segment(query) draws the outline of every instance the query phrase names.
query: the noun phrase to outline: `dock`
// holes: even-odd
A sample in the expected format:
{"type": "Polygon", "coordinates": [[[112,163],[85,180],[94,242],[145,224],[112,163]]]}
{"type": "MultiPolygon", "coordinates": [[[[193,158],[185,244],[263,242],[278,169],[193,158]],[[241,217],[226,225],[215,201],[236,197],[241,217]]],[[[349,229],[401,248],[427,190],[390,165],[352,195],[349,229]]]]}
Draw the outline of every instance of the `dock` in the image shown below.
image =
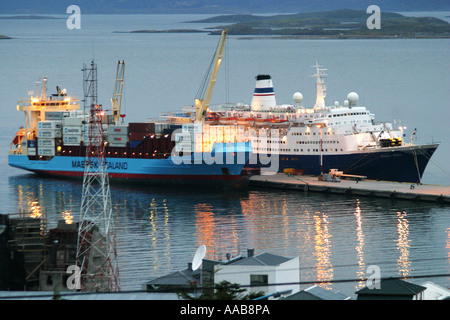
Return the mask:
{"type": "Polygon", "coordinates": [[[343,179],[339,182],[331,181],[320,181],[317,176],[311,176],[291,175],[280,173],[272,175],[255,175],[250,178],[250,186],[302,191],[309,192],[317,192],[360,196],[377,197],[406,200],[425,201],[450,204],[450,186],[422,184],[403,183],[397,182],[368,180],[364,179],[343,179]]]}

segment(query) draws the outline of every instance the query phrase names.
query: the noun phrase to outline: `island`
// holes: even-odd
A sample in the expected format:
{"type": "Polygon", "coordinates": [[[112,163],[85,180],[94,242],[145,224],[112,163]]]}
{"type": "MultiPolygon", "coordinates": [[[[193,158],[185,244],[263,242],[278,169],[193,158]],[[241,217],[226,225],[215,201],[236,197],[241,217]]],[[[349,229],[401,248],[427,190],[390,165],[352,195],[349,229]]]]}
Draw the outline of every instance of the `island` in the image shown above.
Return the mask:
{"type": "Polygon", "coordinates": [[[450,38],[450,24],[443,20],[432,17],[408,17],[398,13],[388,12],[381,12],[381,29],[369,29],[366,24],[370,15],[363,10],[340,9],[331,11],[290,14],[283,14],[268,16],[246,15],[223,15],[190,22],[205,23],[225,23],[214,27],[207,28],[214,34],[219,34],[223,28],[228,28],[228,35],[262,36],[271,36],[295,38],[450,38]]]}
{"type": "Polygon", "coordinates": [[[0,40],[5,39],[12,39],[10,37],[3,35],[0,34],[0,40]]]}
{"type": "Polygon", "coordinates": [[[176,29],[160,30],[156,30],[150,29],[148,30],[143,30],[123,31],[116,31],[113,33],[199,33],[210,32],[206,30],[188,29],[176,29]]]}

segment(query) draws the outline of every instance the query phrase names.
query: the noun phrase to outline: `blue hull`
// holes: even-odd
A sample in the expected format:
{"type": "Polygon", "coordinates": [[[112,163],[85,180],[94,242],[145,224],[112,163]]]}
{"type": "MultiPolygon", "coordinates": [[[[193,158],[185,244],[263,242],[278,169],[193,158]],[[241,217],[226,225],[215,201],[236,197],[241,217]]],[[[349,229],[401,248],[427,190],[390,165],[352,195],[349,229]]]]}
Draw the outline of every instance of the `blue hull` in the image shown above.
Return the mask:
{"type": "MultiPolygon", "coordinates": [[[[222,186],[245,186],[246,180],[241,175],[242,170],[251,155],[251,147],[249,143],[237,144],[219,144],[212,153],[197,153],[192,155],[177,158],[171,157],[164,159],[115,158],[106,158],[109,177],[114,180],[140,181],[150,184],[154,183],[215,185],[222,186]]],[[[87,163],[85,157],[63,156],[55,156],[47,160],[31,160],[27,155],[9,155],[8,160],[10,166],[41,174],[64,177],[82,177],[87,163]]],[[[98,164],[94,162],[94,167],[98,164]]]]}

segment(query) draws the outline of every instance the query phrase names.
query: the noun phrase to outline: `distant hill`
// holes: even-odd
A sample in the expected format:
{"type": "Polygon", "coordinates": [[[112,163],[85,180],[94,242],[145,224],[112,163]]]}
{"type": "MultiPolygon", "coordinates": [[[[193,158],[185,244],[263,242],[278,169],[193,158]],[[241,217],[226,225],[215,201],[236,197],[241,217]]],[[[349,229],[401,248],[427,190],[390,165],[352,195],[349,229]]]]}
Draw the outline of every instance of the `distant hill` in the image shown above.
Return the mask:
{"type": "Polygon", "coordinates": [[[432,17],[407,17],[397,13],[381,12],[381,29],[368,29],[366,23],[369,16],[366,11],[345,9],[331,11],[267,16],[243,15],[218,16],[196,21],[199,22],[218,23],[229,20],[238,22],[230,25],[220,25],[210,29],[217,30],[212,33],[217,35],[223,27],[228,29],[230,35],[259,35],[309,37],[346,38],[379,38],[388,37],[419,38],[450,37],[450,24],[443,20],[432,17]]]}
{"type": "Polygon", "coordinates": [[[77,0],[41,0],[37,1],[23,0],[10,1],[4,0],[0,2],[0,14],[66,14],[66,8],[73,4],[80,6],[82,13],[110,14],[131,13],[199,13],[218,14],[285,13],[327,11],[345,8],[362,10],[373,4],[378,5],[382,10],[389,11],[450,11],[450,1],[446,0],[400,0],[396,1],[386,0],[313,0],[193,0],[164,1],[160,0],[77,0]]]}

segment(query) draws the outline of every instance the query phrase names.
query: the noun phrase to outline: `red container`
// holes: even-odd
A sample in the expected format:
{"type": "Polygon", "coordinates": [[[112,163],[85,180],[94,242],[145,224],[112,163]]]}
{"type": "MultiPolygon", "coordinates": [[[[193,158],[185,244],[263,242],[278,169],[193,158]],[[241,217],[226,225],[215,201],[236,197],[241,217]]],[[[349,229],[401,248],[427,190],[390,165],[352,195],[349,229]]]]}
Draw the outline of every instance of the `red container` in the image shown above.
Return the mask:
{"type": "Polygon", "coordinates": [[[154,133],[155,131],[155,124],[153,123],[148,123],[144,122],[146,123],[129,123],[128,128],[129,132],[139,132],[154,133]]]}
{"type": "Polygon", "coordinates": [[[145,132],[129,132],[129,140],[140,141],[142,141],[147,138],[145,137],[149,134],[145,132]]]}

